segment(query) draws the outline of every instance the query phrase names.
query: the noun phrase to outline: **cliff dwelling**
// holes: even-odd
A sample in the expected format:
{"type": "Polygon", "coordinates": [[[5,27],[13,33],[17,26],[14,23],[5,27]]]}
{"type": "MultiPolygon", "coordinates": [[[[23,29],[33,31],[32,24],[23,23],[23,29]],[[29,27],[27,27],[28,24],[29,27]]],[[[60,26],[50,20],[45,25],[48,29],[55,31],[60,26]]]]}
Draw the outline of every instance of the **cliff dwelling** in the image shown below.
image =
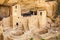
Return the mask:
{"type": "Polygon", "coordinates": [[[60,4],[59,6],[60,2],[59,0],[0,0],[0,40],[60,40],[60,4]]]}

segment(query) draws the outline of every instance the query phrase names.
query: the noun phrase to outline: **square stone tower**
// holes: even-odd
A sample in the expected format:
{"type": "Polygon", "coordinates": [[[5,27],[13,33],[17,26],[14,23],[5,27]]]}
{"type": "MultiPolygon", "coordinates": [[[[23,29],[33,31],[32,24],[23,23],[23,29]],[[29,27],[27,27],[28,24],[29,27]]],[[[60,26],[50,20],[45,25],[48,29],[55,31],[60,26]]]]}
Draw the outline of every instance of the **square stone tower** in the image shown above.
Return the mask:
{"type": "Polygon", "coordinates": [[[19,26],[19,18],[21,15],[21,9],[19,4],[15,4],[17,5],[12,6],[12,21],[13,25],[12,23],[13,27],[14,28],[19,26]]]}
{"type": "Polygon", "coordinates": [[[46,27],[46,20],[47,22],[46,17],[47,17],[46,14],[47,14],[46,10],[39,10],[41,11],[37,11],[37,15],[39,16],[39,27],[41,28],[42,26],[42,28],[46,27]]]}

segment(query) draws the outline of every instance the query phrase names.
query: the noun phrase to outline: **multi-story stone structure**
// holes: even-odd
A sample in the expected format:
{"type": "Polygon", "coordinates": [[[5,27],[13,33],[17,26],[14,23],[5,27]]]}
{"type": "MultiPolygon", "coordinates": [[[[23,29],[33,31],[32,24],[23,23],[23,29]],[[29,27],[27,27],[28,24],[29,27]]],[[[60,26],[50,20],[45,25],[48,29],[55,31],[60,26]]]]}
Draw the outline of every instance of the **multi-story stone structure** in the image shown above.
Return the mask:
{"type": "MultiPolygon", "coordinates": [[[[42,28],[42,29],[46,28],[49,18],[47,21],[47,17],[51,18],[52,19],[55,15],[56,10],[57,6],[57,2],[54,0],[50,1],[52,0],[15,0],[13,1],[15,2],[11,2],[14,0],[4,0],[6,1],[2,1],[2,4],[0,6],[4,8],[5,7],[7,7],[8,11],[8,16],[4,16],[4,14],[2,18],[4,18],[0,21],[2,22],[0,26],[2,26],[2,28],[4,31],[9,28],[11,27],[14,31],[16,29],[21,30],[21,34],[23,31],[25,33],[30,31],[33,30],[42,28]],[[4,5],[4,3],[5,3],[5,4],[4,5]]],[[[5,12],[3,12],[7,10],[2,9],[5,10],[0,12],[6,13],[5,12]]],[[[1,15],[2,15],[2,14],[1,13],[1,15]]],[[[28,32],[28,34],[29,34],[29,33],[28,32]]],[[[25,34],[24,33],[24,35],[25,35],[25,34]]]]}

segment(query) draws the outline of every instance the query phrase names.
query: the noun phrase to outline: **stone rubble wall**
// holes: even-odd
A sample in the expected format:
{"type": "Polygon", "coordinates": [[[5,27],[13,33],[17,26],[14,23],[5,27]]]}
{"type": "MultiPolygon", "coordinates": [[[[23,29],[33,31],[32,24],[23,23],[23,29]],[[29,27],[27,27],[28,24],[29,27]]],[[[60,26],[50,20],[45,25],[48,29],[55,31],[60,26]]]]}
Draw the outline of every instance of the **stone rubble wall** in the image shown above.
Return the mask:
{"type": "Polygon", "coordinates": [[[10,21],[10,17],[6,17],[8,18],[3,18],[2,23],[3,28],[8,27],[10,27],[10,23],[11,25],[10,21]]]}

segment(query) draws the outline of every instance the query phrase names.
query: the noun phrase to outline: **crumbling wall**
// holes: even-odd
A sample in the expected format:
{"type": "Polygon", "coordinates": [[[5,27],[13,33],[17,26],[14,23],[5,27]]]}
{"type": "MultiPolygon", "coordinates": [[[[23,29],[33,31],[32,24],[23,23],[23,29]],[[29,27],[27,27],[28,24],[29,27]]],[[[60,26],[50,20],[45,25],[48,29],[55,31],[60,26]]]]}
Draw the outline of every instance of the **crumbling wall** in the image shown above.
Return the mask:
{"type": "Polygon", "coordinates": [[[9,11],[9,7],[5,6],[7,7],[3,6],[0,6],[0,16],[5,17],[9,17],[10,16],[9,11]]]}
{"type": "Polygon", "coordinates": [[[8,27],[10,27],[10,23],[11,25],[10,21],[10,17],[6,17],[8,18],[3,18],[2,22],[2,26],[3,28],[8,27]]]}

